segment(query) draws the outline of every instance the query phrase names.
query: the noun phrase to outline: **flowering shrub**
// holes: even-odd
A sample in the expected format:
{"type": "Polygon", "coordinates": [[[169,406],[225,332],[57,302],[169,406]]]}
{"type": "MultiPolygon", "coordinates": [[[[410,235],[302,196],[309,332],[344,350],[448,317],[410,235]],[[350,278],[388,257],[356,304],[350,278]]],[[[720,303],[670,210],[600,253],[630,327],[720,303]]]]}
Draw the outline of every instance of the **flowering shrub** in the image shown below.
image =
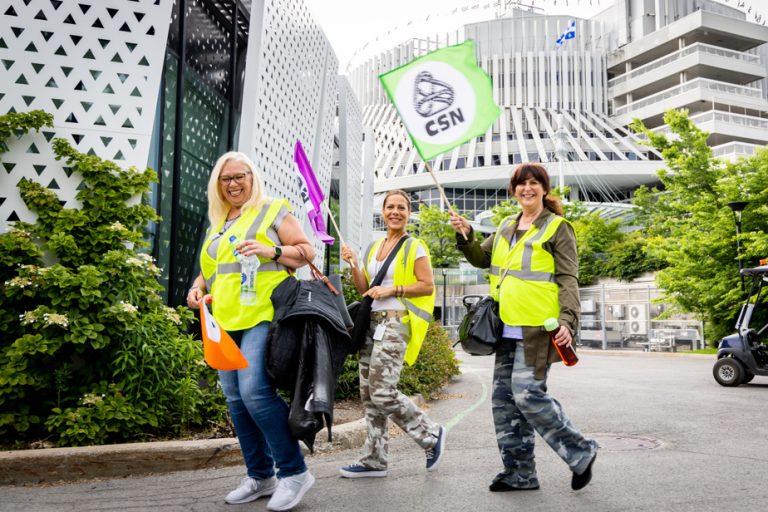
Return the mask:
{"type": "MultiPolygon", "coordinates": [[[[216,385],[216,375],[203,361],[200,343],[184,333],[192,314],[185,307],[171,308],[163,303],[157,278],[160,272],[150,256],[139,252],[145,245],[141,233],[149,221],[157,219],[153,208],[130,200],[146,193],[155,177],[153,170],[123,169],[111,162],[77,152],[65,139],[53,139],[54,153],[75,173],[84,178],[77,196],[82,209],[65,209],[54,192],[33,181],[23,180],[17,185],[28,208],[39,215],[36,224],[17,222],[8,232],[0,234],[0,368],[0,445],[18,447],[45,437],[60,445],[81,445],[144,439],[224,421],[224,402],[216,385]],[[51,265],[43,265],[43,252],[56,262],[51,265]]],[[[41,112],[0,115],[0,156],[7,148],[3,142],[10,134],[18,135],[53,124],[51,116],[41,112]]]]}

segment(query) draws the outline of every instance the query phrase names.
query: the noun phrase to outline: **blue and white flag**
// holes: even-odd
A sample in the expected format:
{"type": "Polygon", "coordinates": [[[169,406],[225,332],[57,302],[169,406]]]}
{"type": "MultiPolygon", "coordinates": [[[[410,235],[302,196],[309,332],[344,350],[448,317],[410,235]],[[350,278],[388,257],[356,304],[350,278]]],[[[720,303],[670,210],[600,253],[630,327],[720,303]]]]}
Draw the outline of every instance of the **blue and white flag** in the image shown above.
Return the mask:
{"type": "Polygon", "coordinates": [[[568,40],[576,38],[576,20],[571,20],[566,30],[557,38],[556,42],[556,46],[560,47],[568,40]]]}

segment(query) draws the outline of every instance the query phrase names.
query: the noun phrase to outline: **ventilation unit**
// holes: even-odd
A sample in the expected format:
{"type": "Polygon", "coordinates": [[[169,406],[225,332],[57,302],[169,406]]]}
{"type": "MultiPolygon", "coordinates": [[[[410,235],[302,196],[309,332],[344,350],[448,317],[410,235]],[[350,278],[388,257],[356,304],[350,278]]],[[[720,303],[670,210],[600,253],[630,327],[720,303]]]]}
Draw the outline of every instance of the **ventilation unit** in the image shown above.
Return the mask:
{"type": "Polygon", "coordinates": [[[648,310],[646,304],[632,304],[627,307],[628,312],[627,319],[630,335],[647,335],[648,329],[648,310]]]}

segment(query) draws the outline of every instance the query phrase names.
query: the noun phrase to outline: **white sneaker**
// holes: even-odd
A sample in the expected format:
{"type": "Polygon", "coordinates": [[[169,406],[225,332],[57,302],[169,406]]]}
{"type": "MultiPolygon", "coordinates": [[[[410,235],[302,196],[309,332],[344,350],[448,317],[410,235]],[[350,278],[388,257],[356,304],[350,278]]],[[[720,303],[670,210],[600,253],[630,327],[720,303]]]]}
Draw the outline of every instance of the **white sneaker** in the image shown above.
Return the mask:
{"type": "Polygon", "coordinates": [[[229,493],[225,498],[225,502],[229,504],[240,504],[253,501],[263,496],[270,496],[274,493],[277,486],[276,478],[274,476],[266,479],[257,479],[249,477],[245,477],[237,488],[229,493]]]}
{"type": "Polygon", "coordinates": [[[271,511],[284,511],[289,510],[298,505],[306,492],[312,487],[315,482],[315,478],[307,471],[299,474],[279,479],[275,490],[270,500],[267,505],[267,509],[271,511]]]}

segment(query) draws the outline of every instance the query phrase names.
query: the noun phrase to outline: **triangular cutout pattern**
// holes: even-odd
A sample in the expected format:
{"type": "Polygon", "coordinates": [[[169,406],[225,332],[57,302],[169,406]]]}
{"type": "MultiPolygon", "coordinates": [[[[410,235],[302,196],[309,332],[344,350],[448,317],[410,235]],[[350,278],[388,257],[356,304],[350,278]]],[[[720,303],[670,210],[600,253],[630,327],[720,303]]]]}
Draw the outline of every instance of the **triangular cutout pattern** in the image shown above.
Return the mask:
{"type": "MultiPolygon", "coordinates": [[[[119,158],[121,166],[135,165],[141,169],[145,166],[155,119],[167,38],[174,0],[105,1],[101,0],[0,0],[0,76],[13,87],[0,88],[0,103],[8,113],[40,108],[53,113],[56,127],[9,140],[0,170],[4,183],[15,184],[25,175],[56,190],[57,195],[69,207],[76,204],[75,195],[83,181],[61,162],[54,159],[50,144],[56,136],[68,139],[81,151],[105,158],[119,158]]],[[[0,232],[4,231],[7,219],[35,220],[18,196],[4,195],[0,201],[0,232]]]]}

